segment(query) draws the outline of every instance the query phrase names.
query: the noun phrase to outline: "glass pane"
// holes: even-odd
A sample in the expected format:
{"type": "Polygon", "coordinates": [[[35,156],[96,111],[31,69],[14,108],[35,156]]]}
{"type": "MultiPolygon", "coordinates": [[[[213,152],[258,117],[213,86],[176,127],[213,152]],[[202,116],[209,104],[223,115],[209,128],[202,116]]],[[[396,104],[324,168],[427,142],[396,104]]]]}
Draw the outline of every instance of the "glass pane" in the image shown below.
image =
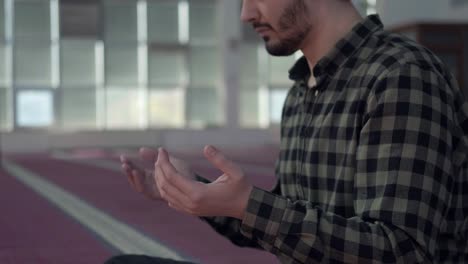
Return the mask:
{"type": "Polygon", "coordinates": [[[275,124],[279,124],[281,121],[281,117],[283,105],[287,95],[288,91],[287,89],[281,90],[270,90],[270,103],[269,101],[270,108],[270,122],[275,124]]]}
{"type": "Polygon", "coordinates": [[[192,85],[199,86],[197,85],[206,86],[216,86],[220,78],[220,61],[218,55],[218,49],[214,47],[191,47],[190,76],[190,80],[192,85]]]}
{"type": "Polygon", "coordinates": [[[46,127],[52,125],[54,117],[53,114],[53,95],[51,91],[47,91],[43,90],[41,91],[37,90],[35,91],[31,90],[29,91],[19,91],[17,94],[17,122],[18,126],[27,127],[46,127]]]}
{"type": "Polygon", "coordinates": [[[17,84],[23,85],[25,84],[39,86],[51,86],[51,48],[49,44],[42,43],[21,44],[17,42],[14,50],[15,70],[15,80],[17,84]]]}
{"type": "Polygon", "coordinates": [[[6,68],[7,63],[6,58],[6,49],[5,45],[1,42],[0,43],[0,85],[4,84],[3,85],[7,83],[7,78],[6,73],[7,75],[6,68]]]}
{"type": "Polygon", "coordinates": [[[61,63],[62,85],[84,85],[95,84],[96,73],[95,40],[67,40],[65,39],[61,41],[61,63]]]}
{"type": "Polygon", "coordinates": [[[113,86],[137,85],[138,81],[138,54],[136,46],[121,46],[123,47],[111,46],[112,47],[107,46],[105,50],[105,76],[107,84],[113,86]]]}
{"type": "Polygon", "coordinates": [[[155,127],[181,128],[184,127],[185,120],[184,119],[185,104],[184,99],[184,90],[180,89],[160,89],[156,90],[150,90],[149,99],[149,118],[150,126],[155,127]]]}
{"type": "Polygon", "coordinates": [[[45,39],[47,40],[50,39],[50,30],[51,26],[50,21],[50,1],[46,0],[42,0],[38,1],[14,1],[15,5],[14,7],[15,13],[15,34],[16,38],[22,38],[45,39]]]}
{"type": "Polygon", "coordinates": [[[144,100],[146,100],[142,91],[127,89],[119,89],[111,88],[106,90],[106,126],[110,129],[127,129],[142,128],[144,121],[144,112],[146,111],[144,107],[144,100]]]}
{"type": "Polygon", "coordinates": [[[8,118],[8,115],[10,111],[10,106],[8,98],[8,92],[6,88],[4,87],[0,87],[0,130],[5,130],[10,126],[8,118]]]}
{"type": "Polygon", "coordinates": [[[62,37],[79,37],[98,38],[100,29],[99,21],[100,19],[100,6],[97,1],[88,3],[85,2],[83,3],[76,1],[76,3],[71,2],[67,2],[61,1],[60,8],[60,29],[62,37]]]}
{"type": "Polygon", "coordinates": [[[242,66],[240,70],[241,79],[240,77],[241,87],[248,89],[254,89],[254,90],[258,89],[259,73],[259,58],[258,49],[259,51],[258,45],[252,44],[245,44],[241,46],[242,66]]]}
{"type": "Polygon", "coordinates": [[[148,39],[150,42],[169,43],[178,43],[179,39],[178,20],[178,1],[173,1],[171,2],[148,2],[148,39]]]}
{"type": "Polygon", "coordinates": [[[154,85],[161,84],[178,84],[182,83],[186,81],[186,64],[185,53],[180,51],[176,51],[160,50],[158,51],[152,50],[149,55],[149,78],[150,84],[154,85]]]}
{"type": "Polygon", "coordinates": [[[5,4],[4,0],[0,0],[0,41],[5,39],[5,13],[4,8],[5,4]]]}
{"type": "Polygon", "coordinates": [[[204,43],[214,43],[217,39],[217,29],[216,6],[215,2],[203,2],[191,1],[189,11],[190,38],[190,42],[195,43],[199,42],[204,43]]]}
{"type": "Polygon", "coordinates": [[[260,120],[259,117],[259,92],[256,90],[250,90],[240,89],[240,105],[239,109],[240,113],[240,123],[242,127],[259,127],[260,120]]]}
{"type": "Polygon", "coordinates": [[[116,0],[109,0],[105,1],[104,10],[104,30],[105,40],[112,42],[132,41],[136,42],[137,38],[137,11],[136,2],[130,1],[123,3],[122,2],[116,3],[112,2],[116,0]]]}
{"type": "Polygon", "coordinates": [[[269,59],[270,63],[269,72],[269,80],[271,84],[289,84],[293,82],[289,79],[289,72],[290,68],[295,64],[296,59],[294,55],[286,57],[280,57],[270,56],[269,59]]]}
{"type": "Polygon", "coordinates": [[[61,106],[61,114],[62,126],[67,129],[88,128],[96,128],[96,94],[95,89],[89,88],[84,89],[63,89],[61,92],[60,104],[61,106]]]}
{"type": "Polygon", "coordinates": [[[259,43],[263,43],[262,39],[254,29],[251,23],[243,23],[239,21],[241,24],[242,40],[248,42],[259,43]]]}
{"type": "Polygon", "coordinates": [[[213,88],[207,88],[199,89],[191,87],[187,91],[187,115],[189,126],[198,128],[202,128],[206,126],[214,125],[219,124],[222,117],[218,95],[217,89],[213,88]]]}

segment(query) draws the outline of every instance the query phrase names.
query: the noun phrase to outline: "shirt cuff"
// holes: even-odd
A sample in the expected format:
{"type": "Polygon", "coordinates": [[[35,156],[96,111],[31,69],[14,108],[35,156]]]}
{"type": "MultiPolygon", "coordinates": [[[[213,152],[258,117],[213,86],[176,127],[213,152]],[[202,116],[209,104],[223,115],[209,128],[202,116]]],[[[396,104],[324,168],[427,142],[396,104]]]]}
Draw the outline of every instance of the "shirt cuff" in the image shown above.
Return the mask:
{"type": "Polygon", "coordinates": [[[279,196],[258,188],[254,187],[251,192],[240,230],[243,235],[251,239],[263,241],[271,245],[273,245],[277,236],[289,201],[283,197],[279,196]]]}

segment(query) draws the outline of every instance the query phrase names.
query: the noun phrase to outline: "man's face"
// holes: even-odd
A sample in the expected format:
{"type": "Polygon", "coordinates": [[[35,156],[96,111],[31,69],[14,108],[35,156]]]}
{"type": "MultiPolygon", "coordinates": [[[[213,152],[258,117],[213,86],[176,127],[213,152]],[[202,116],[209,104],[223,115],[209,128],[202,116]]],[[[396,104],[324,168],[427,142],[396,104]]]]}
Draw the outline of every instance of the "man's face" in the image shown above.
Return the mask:
{"type": "Polygon", "coordinates": [[[311,29],[311,18],[309,18],[309,7],[306,0],[243,0],[241,19],[245,22],[251,23],[254,28],[260,36],[264,39],[267,51],[272,55],[279,56],[287,56],[292,54],[300,48],[302,42],[311,29]]]}

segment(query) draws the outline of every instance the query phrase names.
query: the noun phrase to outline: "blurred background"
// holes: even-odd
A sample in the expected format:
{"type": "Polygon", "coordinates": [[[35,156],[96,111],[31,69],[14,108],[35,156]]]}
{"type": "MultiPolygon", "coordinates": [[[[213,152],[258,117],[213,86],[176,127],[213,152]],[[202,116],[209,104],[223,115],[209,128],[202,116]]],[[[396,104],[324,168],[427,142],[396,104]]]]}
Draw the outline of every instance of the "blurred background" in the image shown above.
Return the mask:
{"type": "MultiPolygon", "coordinates": [[[[275,263],[275,259],[267,254],[252,250],[242,251],[221,238],[199,220],[177,214],[160,203],[148,202],[132,192],[119,171],[118,156],[124,153],[135,159],[139,146],[164,146],[174,154],[185,159],[199,172],[212,178],[219,173],[201,158],[201,149],[206,144],[217,145],[243,166],[258,186],[269,188],[274,182],[274,164],[278,151],[280,118],[283,101],[292,83],[288,78],[288,70],[301,54],[281,58],[268,56],[262,42],[249,25],[243,25],[239,19],[242,0],[0,0],[0,153],[4,168],[0,170],[0,263],[97,263],[116,253],[151,253],[209,263],[275,263]]],[[[354,0],[362,15],[378,13],[387,29],[404,34],[430,48],[451,68],[465,94],[468,90],[468,0],[354,0]]]]}

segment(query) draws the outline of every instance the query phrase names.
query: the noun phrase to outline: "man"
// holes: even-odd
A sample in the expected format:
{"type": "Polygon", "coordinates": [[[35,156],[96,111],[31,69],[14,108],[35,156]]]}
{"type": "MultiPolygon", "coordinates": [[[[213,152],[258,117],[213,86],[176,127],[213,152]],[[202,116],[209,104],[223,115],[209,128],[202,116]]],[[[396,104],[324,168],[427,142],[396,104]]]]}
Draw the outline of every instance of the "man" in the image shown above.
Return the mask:
{"type": "Polygon", "coordinates": [[[283,109],[281,129],[281,147],[276,169],[278,184],[272,192],[253,187],[240,167],[212,146],[205,147],[204,152],[207,159],[224,173],[213,184],[194,176],[181,161],[172,159],[165,150],[142,149],[140,153],[144,159],[156,160],[154,174],[150,177],[123,156],[122,167],[135,189],[150,196],[166,200],[171,207],[182,212],[199,216],[237,245],[261,248],[275,254],[282,263],[395,263],[468,262],[468,107],[454,79],[445,66],[431,52],[407,39],[384,31],[378,15],[362,19],[349,0],[243,0],[242,20],[251,23],[264,40],[267,51],[272,55],[285,56],[300,50],[305,54],[290,71],[290,78],[296,82],[289,92],[283,109]],[[154,190],[148,180],[154,179],[154,190]]]}

